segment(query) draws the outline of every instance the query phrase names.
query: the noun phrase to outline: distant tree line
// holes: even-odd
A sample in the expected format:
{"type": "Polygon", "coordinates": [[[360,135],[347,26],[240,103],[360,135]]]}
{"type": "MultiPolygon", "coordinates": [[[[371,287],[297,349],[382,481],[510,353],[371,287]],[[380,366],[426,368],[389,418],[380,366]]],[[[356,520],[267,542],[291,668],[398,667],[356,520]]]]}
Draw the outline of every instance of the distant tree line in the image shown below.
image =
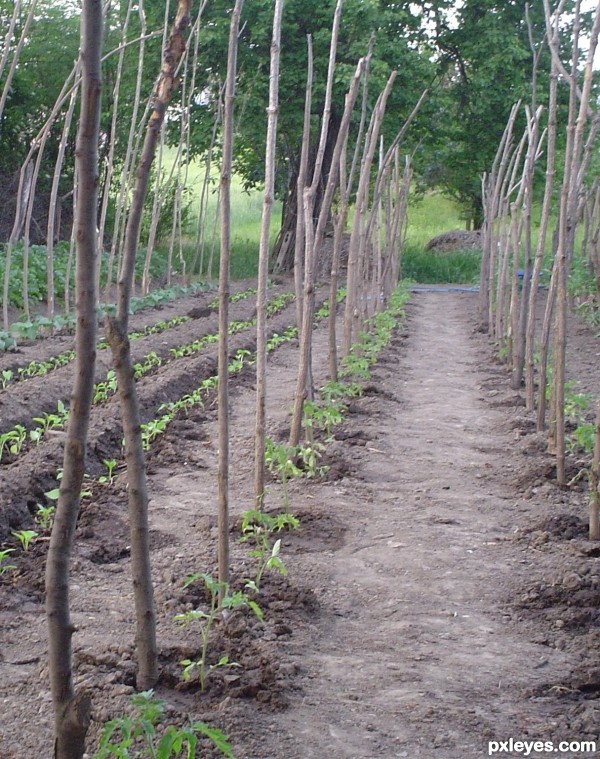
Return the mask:
{"type": "MultiPolygon", "coordinates": [[[[492,161],[512,104],[520,98],[530,100],[532,87],[538,88],[540,103],[546,97],[550,67],[547,47],[540,50],[536,77],[531,41],[540,46],[545,30],[542,3],[534,3],[527,13],[525,0],[467,0],[457,9],[451,0],[375,0],[345,0],[331,115],[332,125],[340,124],[345,94],[357,59],[373,44],[368,100],[370,108],[392,69],[398,71],[383,123],[383,135],[391,138],[425,87],[430,91],[407,138],[414,153],[413,163],[418,189],[439,188],[458,200],[468,224],[478,227],[482,221],[481,176],[492,161]]],[[[78,59],[78,9],[72,4],[41,0],[0,0],[0,22],[5,32],[0,60],[0,193],[4,200],[0,209],[0,241],[8,240],[14,219],[19,170],[53,108],[78,59]]],[[[100,199],[109,191],[104,233],[112,233],[120,181],[131,139],[131,121],[136,101],[143,106],[135,115],[139,122],[155,76],[151,65],[161,46],[162,29],[171,21],[164,2],[149,0],[132,5],[123,0],[109,4],[105,22],[100,159],[100,199]],[[140,58],[140,37],[144,46],[144,57],[140,58]]],[[[283,14],[281,62],[281,99],[275,161],[275,191],[283,203],[282,230],[293,230],[296,204],[294,195],[300,159],[307,58],[307,34],[312,36],[316,82],[325,80],[332,1],[290,0],[283,14]]],[[[192,10],[203,15],[198,25],[192,94],[190,62],[186,70],[188,92],[183,86],[169,110],[167,143],[180,145],[182,113],[189,121],[189,136],[181,153],[181,162],[210,153],[217,160],[220,154],[220,118],[231,7],[227,1],[214,0],[192,10]]],[[[234,167],[248,189],[263,185],[272,3],[247,2],[241,18],[237,94],[238,105],[234,167]]],[[[49,130],[33,203],[32,239],[42,242],[46,233],[52,178],[68,103],[66,99],[49,130]]],[[[79,107],[76,103],[58,186],[60,216],[55,237],[69,237],[71,223],[75,128],[79,107]]],[[[313,94],[313,134],[317,135],[324,91],[317,85],[313,94]]],[[[163,192],[162,205],[174,202],[175,191],[163,192]]],[[[325,156],[325,177],[334,145],[329,144],[325,156]]],[[[147,217],[157,210],[149,202],[147,217]]],[[[142,233],[149,235],[149,220],[142,233]]]]}

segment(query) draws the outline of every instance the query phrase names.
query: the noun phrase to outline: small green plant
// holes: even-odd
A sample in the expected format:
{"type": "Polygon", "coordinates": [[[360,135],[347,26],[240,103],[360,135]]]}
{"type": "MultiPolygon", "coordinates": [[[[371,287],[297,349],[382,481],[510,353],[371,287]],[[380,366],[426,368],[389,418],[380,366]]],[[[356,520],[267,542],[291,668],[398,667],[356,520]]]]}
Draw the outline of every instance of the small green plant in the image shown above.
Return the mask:
{"type": "Polygon", "coordinates": [[[10,548],[0,550],[0,577],[7,573],[16,569],[16,565],[7,563],[10,552],[11,553],[15,550],[11,548],[10,548]]]}
{"type": "Polygon", "coordinates": [[[15,455],[19,454],[26,439],[27,435],[25,428],[18,423],[14,428],[0,435],[0,462],[2,458],[6,448],[10,454],[15,455]]]}
{"type": "Polygon", "coordinates": [[[318,466],[318,461],[325,449],[324,445],[318,442],[307,442],[298,446],[297,450],[298,460],[298,467],[303,477],[311,478],[324,475],[328,468],[327,466],[318,466]]]}
{"type": "Polygon", "coordinates": [[[3,390],[10,383],[13,378],[14,374],[12,370],[8,369],[9,370],[3,370],[1,375],[0,384],[3,390]]]}
{"type": "Polygon", "coordinates": [[[31,321],[24,321],[22,322],[16,322],[12,324],[10,328],[12,334],[21,340],[27,340],[32,341],[36,339],[38,334],[38,328],[37,324],[31,321]]]}
{"type": "Polygon", "coordinates": [[[289,509],[289,503],[288,482],[291,477],[302,477],[302,470],[295,464],[295,458],[297,454],[297,448],[289,446],[283,443],[276,443],[268,436],[265,443],[265,464],[271,473],[279,475],[282,485],[284,508],[287,513],[289,509]]]}
{"type": "Polygon", "coordinates": [[[116,459],[111,459],[107,460],[104,460],[103,463],[107,469],[107,475],[103,475],[98,478],[98,482],[103,483],[107,483],[112,485],[114,477],[113,478],[113,473],[117,463],[116,459]]]}
{"type": "Polygon", "coordinates": [[[287,570],[280,556],[281,538],[272,542],[272,535],[286,529],[297,529],[300,523],[297,517],[289,513],[282,513],[274,516],[258,510],[250,510],[243,515],[241,530],[243,535],[239,542],[252,542],[254,546],[249,555],[257,559],[257,569],[254,579],[247,579],[246,588],[259,593],[263,575],[266,570],[274,569],[287,576],[287,570]]]}
{"type": "Polygon", "coordinates": [[[15,350],[17,346],[16,340],[14,338],[10,333],[4,331],[0,331],[0,352],[15,350]]]}
{"type": "Polygon", "coordinates": [[[36,520],[41,530],[44,531],[51,529],[53,522],[56,509],[55,505],[51,504],[47,506],[44,506],[38,503],[36,511],[36,520]]]}
{"type": "Polygon", "coordinates": [[[159,737],[156,727],[165,720],[164,701],[155,698],[152,690],[133,695],[134,714],[121,716],[107,722],[104,726],[101,734],[98,751],[93,755],[93,759],[175,759],[184,756],[188,759],[198,759],[198,735],[206,736],[228,759],[235,759],[228,739],[219,729],[211,727],[203,722],[194,722],[185,727],[167,726],[159,737]]]}
{"type": "Polygon", "coordinates": [[[20,530],[16,531],[12,531],[12,535],[20,542],[22,549],[25,553],[28,552],[30,546],[32,542],[38,537],[38,533],[33,530],[20,530]]]}
{"type": "Polygon", "coordinates": [[[118,386],[116,372],[113,370],[108,370],[105,381],[97,383],[94,388],[93,404],[104,402],[117,391],[118,386]]]}
{"type": "Polygon", "coordinates": [[[172,418],[172,414],[163,414],[160,418],[151,420],[150,422],[141,425],[142,433],[142,444],[144,450],[149,450],[150,444],[159,436],[164,433],[168,425],[172,418]]]}
{"type": "Polygon", "coordinates": [[[192,610],[176,615],[175,620],[182,625],[186,625],[192,622],[198,623],[200,629],[201,643],[200,658],[196,660],[185,659],[180,662],[183,668],[183,678],[187,681],[191,679],[193,673],[197,672],[201,691],[205,690],[209,674],[214,669],[220,667],[231,667],[240,666],[230,661],[227,656],[220,657],[215,664],[208,664],[208,652],[211,630],[216,620],[221,616],[233,610],[245,607],[250,608],[259,619],[263,618],[262,611],[256,602],[249,599],[246,593],[242,591],[231,593],[227,584],[220,582],[207,573],[196,573],[185,579],[184,587],[188,587],[201,579],[210,597],[210,603],[208,611],[201,609],[192,610]]]}
{"type": "Polygon", "coordinates": [[[313,401],[305,401],[303,408],[303,426],[307,429],[312,429],[316,426],[324,431],[327,440],[332,440],[332,428],[341,423],[346,407],[339,400],[330,400],[323,405],[320,405],[313,401]]]}

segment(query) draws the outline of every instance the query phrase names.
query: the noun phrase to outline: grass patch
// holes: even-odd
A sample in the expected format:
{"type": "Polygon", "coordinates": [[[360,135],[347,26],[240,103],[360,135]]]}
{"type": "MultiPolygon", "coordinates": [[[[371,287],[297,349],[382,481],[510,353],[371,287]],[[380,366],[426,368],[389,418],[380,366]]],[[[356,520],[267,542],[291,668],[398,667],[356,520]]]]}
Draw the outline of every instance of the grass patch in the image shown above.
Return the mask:
{"type": "Polygon", "coordinates": [[[423,198],[411,199],[408,211],[408,224],[405,248],[402,255],[402,276],[423,284],[439,284],[448,283],[473,284],[478,282],[481,255],[479,251],[468,250],[449,253],[438,253],[426,250],[427,243],[434,237],[442,233],[457,229],[464,229],[464,220],[458,207],[451,199],[438,192],[429,192],[423,198]]]}
{"type": "Polygon", "coordinates": [[[425,249],[426,244],[434,237],[444,232],[452,230],[465,228],[465,223],[460,211],[453,200],[436,191],[425,194],[422,198],[411,198],[408,210],[408,223],[406,241],[408,247],[412,247],[425,249]]]}
{"type": "MultiPolygon", "coordinates": [[[[238,279],[253,277],[257,275],[261,219],[263,204],[263,190],[244,191],[240,176],[233,175],[231,185],[231,278],[238,279]]],[[[213,279],[217,279],[219,272],[220,232],[220,215],[218,206],[219,166],[215,163],[211,169],[210,185],[202,254],[203,266],[201,276],[211,275],[213,279]],[[208,266],[212,258],[212,266],[208,266]]],[[[205,173],[205,166],[202,160],[190,162],[187,175],[187,189],[190,202],[189,217],[190,221],[184,239],[184,256],[188,269],[194,257],[196,246],[197,228],[200,199],[205,173]]],[[[275,200],[272,212],[270,241],[272,246],[279,230],[281,217],[281,203],[275,200]]],[[[167,149],[163,164],[168,168],[175,157],[176,153],[175,149],[167,149]]]]}
{"type": "Polygon", "coordinates": [[[437,253],[412,245],[406,245],[402,258],[402,277],[407,278],[422,284],[441,284],[445,283],[472,284],[478,283],[481,256],[480,252],[471,250],[448,253],[437,253]]]}

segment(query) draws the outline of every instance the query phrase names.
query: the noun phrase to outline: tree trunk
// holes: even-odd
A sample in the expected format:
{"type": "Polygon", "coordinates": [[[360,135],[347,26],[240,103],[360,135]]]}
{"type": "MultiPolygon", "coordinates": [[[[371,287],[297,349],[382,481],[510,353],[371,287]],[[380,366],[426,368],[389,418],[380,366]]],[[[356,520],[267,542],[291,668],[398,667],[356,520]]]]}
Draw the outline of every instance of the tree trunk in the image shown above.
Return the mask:
{"type": "Polygon", "coordinates": [[[91,699],[86,691],[75,692],[72,671],[72,636],[75,630],[70,618],[69,599],[69,565],[80,502],[80,495],[85,469],[85,455],[90,411],[93,393],[96,349],[96,291],[95,280],[97,187],[98,177],[98,140],[100,120],[102,21],[102,0],[84,0],[81,19],[82,103],[76,153],[79,181],[76,222],[77,232],[77,310],[75,376],[64,457],[64,470],[46,564],[46,605],[49,633],[49,673],[55,717],[55,759],[82,759],[85,749],[85,739],[90,720],[91,699]]]}

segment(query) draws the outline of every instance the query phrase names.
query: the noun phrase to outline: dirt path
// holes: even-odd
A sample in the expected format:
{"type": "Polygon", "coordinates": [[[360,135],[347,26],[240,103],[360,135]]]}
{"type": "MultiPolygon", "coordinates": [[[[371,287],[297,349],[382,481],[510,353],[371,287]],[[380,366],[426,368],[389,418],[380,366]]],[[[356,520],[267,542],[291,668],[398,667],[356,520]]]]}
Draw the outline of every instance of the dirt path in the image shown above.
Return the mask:
{"type": "Polygon", "coordinates": [[[354,758],[436,756],[461,759],[486,755],[487,740],[544,736],[547,713],[527,699],[524,691],[558,677],[570,665],[564,653],[528,642],[512,625],[504,607],[508,589],[518,584],[531,562],[506,541],[521,518],[515,494],[506,490],[505,468],[510,468],[515,435],[507,434],[507,408],[490,408],[481,389],[490,374],[481,368],[481,343],[470,334],[473,296],[450,293],[421,293],[413,297],[408,340],[377,371],[377,386],[386,388],[385,399],[373,408],[362,426],[372,437],[361,453],[356,478],[364,483],[360,490],[335,488],[336,503],[323,493],[328,509],[343,517],[348,527],[343,548],[321,559],[323,616],[309,650],[295,649],[308,678],[301,695],[279,721],[290,733],[297,750],[279,756],[354,758]]]}
{"type": "MultiPolygon", "coordinates": [[[[493,363],[488,338],[473,332],[476,294],[455,292],[418,292],[410,301],[406,328],[383,354],[361,399],[353,401],[326,454],[331,468],[323,480],[302,480],[291,485],[291,510],[301,517],[301,529],[284,536],[282,552],[290,578],[267,574],[261,595],[265,624],[243,617],[214,640],[214,657],[226,653],[243,667],[230,674],[215,673],[208,694],[181,687],[180,659],[197,656],[198,636],[175,626],[173,615],[200,602],[181,586],[189,572],[215,571],[216,412],[212,405],[172,424],[150,457],[152,543],[163,679],[158,689],[175,721],[206,719],[229,734],[237,759],[434,759],[474,759],[488,755],[488,741],[597,739],[599,712],[594,692],[596,655],[589,660],[590,688],[578,687],[576,674],[588,652],[598,650],[600,631],[594,614],[600,603],[600,559],[585,539],[578,513],[584,496],[561,493],[544,476],[550,462],[501,366],[493,363]]],[[[74,564],[77,680],[94,687],[94,739],[101,722],[123,711],[133,690],[131,591],[128,576],[128,536],[123,516],[124,482],[119,479],[115,493],[100,498],[82,520],[74,564]]],[[[0,596],[0,757],[46,756],[50,722],[45,659],[45,624],[38,583],[35,593],[0,596]],[[38,712],[35,730],[22,731],[38,712]]],[[[254,389],[251,372],[231,387],[231,453],[232,575],[240,580],[252,571],[246,549],[235,541],[241,513],[251,507],[254,389]]],[[[269,435],[285,440],[295,385],[298,347],[287,344],[269,358],[269,435]]],[[[315,384],[325,381],[326,334],[323,326],[315,332],[315,384]]],[[[279,486],[270,482],[266,508],[280,510],[279,486]]],[[[563,752],[555,755],[569,759],[593,754],[563,752]]],[[[202,759],[215,756],[207,746],[202,759]]]]}

